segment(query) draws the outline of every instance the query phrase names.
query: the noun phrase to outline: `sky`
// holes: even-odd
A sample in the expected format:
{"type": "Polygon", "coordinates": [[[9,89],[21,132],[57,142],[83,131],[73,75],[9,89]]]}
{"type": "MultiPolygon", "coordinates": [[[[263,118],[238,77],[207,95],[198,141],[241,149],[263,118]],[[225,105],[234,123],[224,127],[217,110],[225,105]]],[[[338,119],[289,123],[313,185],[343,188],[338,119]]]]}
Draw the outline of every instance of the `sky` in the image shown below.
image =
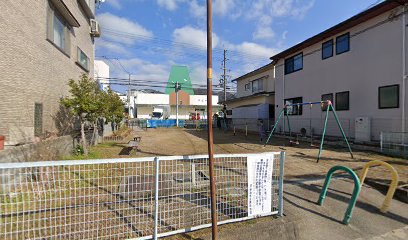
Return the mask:
{"type": "MultiPolygon", "coordinates": [[[[97,7],[97,19],[102,29],[102,37],[96,40],[96,59],[105,61],[110,67],[110,77],[127,78],[131,73],[131,79],[163,82],[167,82],[172,65],[184,65],[189,68],[192,84],[206,84],[206,0],[106,0],[97,7]]],[[[222,74],[223,49],[227,50],[227,61],[226,66],[230,91],[234,91],[235,85],[232,80],[259,67],[270,63],[270,57],[355,15],[380,2],[380,0],[213,0],[213,83],[218,85],[222,74]]],[[[112,84],[113,89],[121,92],[125,91],[126,87],[112,84]]],[[[149,88],[144,85],[138,88],[149,88]]]]}

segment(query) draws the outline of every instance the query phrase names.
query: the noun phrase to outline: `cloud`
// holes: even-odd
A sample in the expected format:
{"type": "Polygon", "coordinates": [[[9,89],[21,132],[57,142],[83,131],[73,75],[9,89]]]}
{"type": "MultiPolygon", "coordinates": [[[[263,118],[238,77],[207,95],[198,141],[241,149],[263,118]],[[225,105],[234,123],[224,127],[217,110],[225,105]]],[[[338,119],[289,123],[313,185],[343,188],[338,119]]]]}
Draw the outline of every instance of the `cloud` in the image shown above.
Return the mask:
{"type": "Polygon", "coordinates": [[[122,7],[120,3],[119,4],[119,0],[107,0],[106,3],[113,7],[113,8],[118,9],[120,10],[122,7]]]}
{"type": "Polygon", "coordinates": [[[220,16],[225,16],[232,13],[232,10],[235,8],[236,4],[235,5],[236,1],[234,0],[215,0],[213,6],[213,13],[220,16]]]}
{"type": "Polygon", "coordinates": [[[201,5],[196,1],[198,0],[193,0],[189,2],[189,6],[190,14],[195,17],[198,18],[205,18],[206,16],[207,11],[206,9],[206,5],[201,5]]]}
{"type": "Polygon", "coordinates": [[[207,80],[207,69],[205,65],[203,64],[198,63],[194,63],[189,66],[190,70],[190,74],[191,82],[194,84],[201,84],[205,85],[207,80]]]}
{"type": "MultiPolygon", "coordinates": [[[[188,64],[188,66],[190,70],[190,75],[191,81],[193,84],[197,84],[206,85],[207,83],[207,68],[205,62],[201,62],[197,61],[188,64]]],[[[218,73],[214,71],[212,76],[213,84],[217,84],[219,83],[220,75],[216,74],[218,73]]]]}
{"type": "MultiPolygon", "coordinates": [[[[167,82],[169,74],[170,68],[168,64],[158,64],[138,58],[131,58],[129,59],[119,59],[120,63],[122,64],[124,68],[132,74],[132,79],[145,80],[150,80],[167,82]]],[[[107,62],[110,66],[111,71],[113,72],[112,76],[118,76],[122,78],[127,78],[128,75],[122,68],[116,60],[112,60],[107,62]]]]}
{"type": "MultiPolygon", "coordinates": [[[[207,44],[206,39],[207,35],[206,31],[205,31],[188,25],[181,28],[178,28],[173,31],[172,38],[174,42],[191,45],[194,45],[200,48],[205,49],[207,48],[206,45],[207,44]]],[[[217,46],[219,40],[218,36],[214,33],[213,34],[213,48],[217,46]]]]}
{"type": "Polygon", "coordinates": [[[157,4],[161,7],[162,7],[170,11],[173,11],[177,9],[177,5],[179,1],[175,0],[157,0],[157,4]]]}
{"type": "Polygon", "coordinates": [[[146,40],[142,38],[149,38],[153,37],[153,33],[142,26],[136,22],[130,20],[125,18],[116,16],[110,13],[103,13],[96,16],[102,28],[103,34],[103,38],[106,38],[112,41],[118,42],[130,45],[135,43],[137,39],[138,40],[146,40]],[[133,37],[126,36],[126,34],[136,35],[133,37]],[[117,31],[122,33],[118,34],[111,31],[117,31]]]}
{"type": "Polygon", "coordinates": [[[270,58],[269,57],[279,52],[280,52],[280,50],[263,46],[263,45],[252,42],[248,42],[246,41],[239,44],[234,45],[230,45],[230,49],[241,53],[248,56],[250,61],[251,56],[255,58],[257,58],[264,57],[266,61],[270,58]]]}
{"type": "Polygon", "coordinates": [[[247,18],[256,21],[256,28],[253,34],[253,39],[258,40],[258,39],[269,40],[274,38],[275,34],[272,28],[272,23],[275,18],[284,17],[291,17],[297,19],[303,19],[306,14],[313,6],[315,0],[302,1],[298,0],[258,0],[253,3],[246,15],[247,18]]]}
{"type": "Polygon", "coordinates": [[[98,53],[105,55],[106,53],[123,54],[127,55],[129,51],[122,45],[121,44],[108,41],[107,41],[103,39],[97,39],[95,44],[97,49],[98,49],[98,53]]]}
{"type": "Polygon", "coordinates": [[[260,39],[263,40],[273,39],[275,37],[275,33],[271,27],[263,26],[258,26],[253,34],[253,39],[258,40],[260,39]]]}
{"type": "Polygon", "coordinates": [[[286,16],[298,18],[303,18],[308,11],[313,7],[315,0],[299,1],[301,0],[257,0],[252,6],[250,10],[246,15],[250,18],[254,18],[254,19],[267,16],[271,18],[280,17],[286,17],[286,16]]]}

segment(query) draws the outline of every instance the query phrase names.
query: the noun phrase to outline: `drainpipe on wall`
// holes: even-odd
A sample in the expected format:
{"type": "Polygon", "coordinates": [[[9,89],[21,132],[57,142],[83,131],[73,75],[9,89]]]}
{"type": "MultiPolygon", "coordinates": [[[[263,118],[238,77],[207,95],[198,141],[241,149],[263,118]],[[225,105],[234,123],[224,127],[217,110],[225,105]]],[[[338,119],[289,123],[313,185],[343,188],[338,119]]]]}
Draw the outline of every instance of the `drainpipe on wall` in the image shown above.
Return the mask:
{"type": "MultiPolygon", "coordinates": [[[[283,88],[282,99],[282,103],[281,107],[283,108],[285,104],[285,65],[283,65],[282,76],[283,76],[282,80],[283,78],[283,88]]],[[[283,116],[283,133],[285,136],[285,116],[283,116]]]]}
{"type": "Polygon", "coordinates": [[[405,81],[407,76],[406,73],[406,12],[405,14],[406,9],[406,5],[403,6],[402,21],[402,113],[401,122],[402,120],[401,127],[401,132],[405,132],[405,112],[406,90],[405,81]]]}

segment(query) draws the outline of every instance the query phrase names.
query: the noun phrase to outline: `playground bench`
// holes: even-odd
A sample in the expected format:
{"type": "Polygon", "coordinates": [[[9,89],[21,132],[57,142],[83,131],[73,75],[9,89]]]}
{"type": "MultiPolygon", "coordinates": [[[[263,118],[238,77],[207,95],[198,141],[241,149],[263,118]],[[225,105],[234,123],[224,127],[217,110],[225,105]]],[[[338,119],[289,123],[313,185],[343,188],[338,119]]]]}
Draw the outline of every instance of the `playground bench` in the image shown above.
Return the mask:
{"type": "Polygon", "coordinates": [[[135,150],[136,152],[138,151],[138,147],[141,141],[141,137],[134,137],[132,141],[131,139],[128,143],[128,148],[132,148],[131,149],[129,152],[130,154],[131,150],[135,150]]]}

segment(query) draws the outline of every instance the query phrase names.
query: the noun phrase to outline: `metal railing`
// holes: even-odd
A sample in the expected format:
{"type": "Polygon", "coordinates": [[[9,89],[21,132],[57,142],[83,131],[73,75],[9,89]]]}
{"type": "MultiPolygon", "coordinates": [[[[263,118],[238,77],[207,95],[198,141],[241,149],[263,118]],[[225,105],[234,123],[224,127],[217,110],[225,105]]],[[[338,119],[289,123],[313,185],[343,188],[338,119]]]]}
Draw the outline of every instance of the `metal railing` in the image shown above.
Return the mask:
{"type": "MultiPolygon", "coordinates": [[[[141,158],[37,162],[23,163],[0,163],[0,239],[149,239],[201,229],[211,225],[210,193],[207,155],[173,156],[141,158]]],[[[241,154],[215,155],[215,170],[217,186],[217,211],[219,224],[241,221],[257,217],[282,213],[283,209],[282,197],[284,153],[264,153],[262,154],[241,154]],[[258,205],[262,204],[262,211],[256,212],[258,205]]]]}
{"type": "Polygon", "coordinates": [[[406,132],[381,132],[380,137],[380,144],[381,152],[385,154],[407,158],[408,156],[408,133],[406,132]]]}

